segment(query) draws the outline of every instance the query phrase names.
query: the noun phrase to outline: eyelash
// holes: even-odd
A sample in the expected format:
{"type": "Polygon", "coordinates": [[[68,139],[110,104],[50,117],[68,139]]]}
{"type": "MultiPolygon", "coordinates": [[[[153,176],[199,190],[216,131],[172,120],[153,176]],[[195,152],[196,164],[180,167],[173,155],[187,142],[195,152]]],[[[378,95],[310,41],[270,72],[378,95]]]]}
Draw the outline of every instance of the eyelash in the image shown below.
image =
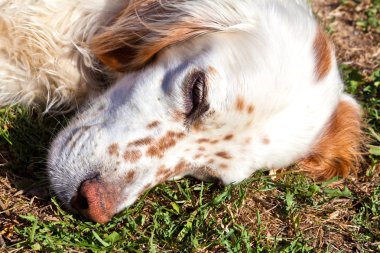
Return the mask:
{"type": "Polygon", "coordinates": [[[207,91],[206,78],[206,74],[201,71],[195,71],[190,74],[186,79],[184,84],[185,90],[185,112],[187,120],[193,121],[200,117],[203,113],[207,111],[209,107],[206,100],[207,91]]]}

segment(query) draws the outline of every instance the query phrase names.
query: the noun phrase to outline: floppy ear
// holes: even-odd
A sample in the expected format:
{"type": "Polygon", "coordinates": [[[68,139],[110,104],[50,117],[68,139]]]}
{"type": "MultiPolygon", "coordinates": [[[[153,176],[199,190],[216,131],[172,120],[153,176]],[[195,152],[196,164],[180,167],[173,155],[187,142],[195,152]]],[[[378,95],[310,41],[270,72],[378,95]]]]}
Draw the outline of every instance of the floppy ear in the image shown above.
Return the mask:
{"type": "Polygon", "coordinates": [[[344,95],[322,133],[316,141],[309,155],[298,163],[300,169],[304,171],[310,176],[318,180],[325,180],[337,176],[347,177],[350,172],[355,172],[355,168],[361,160],[361,153],[363,145],[363,136],[361,128],[361,113],[356,101],[346,95],[344,95]]]}
{"type": "Polygon", "coordinates": [[[217,28],[204,20],[195,19],[190,12],[185,10],[186,1],[158,0],[131,0],[126,7],[121,10],[113,21],[96,34],[90,43],[90,48],[100,61],[113,70],[120,72],[134,70],[142,67],[164,48],[179,42],[184,41],[190,38],[217,30],[217,28]]]}

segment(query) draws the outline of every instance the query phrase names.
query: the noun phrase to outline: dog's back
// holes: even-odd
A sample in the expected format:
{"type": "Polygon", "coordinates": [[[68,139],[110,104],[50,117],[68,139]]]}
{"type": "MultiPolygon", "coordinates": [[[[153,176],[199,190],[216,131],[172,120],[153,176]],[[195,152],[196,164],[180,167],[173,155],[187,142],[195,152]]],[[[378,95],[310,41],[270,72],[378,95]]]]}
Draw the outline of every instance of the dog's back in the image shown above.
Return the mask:
{"type": "MultiPolygon", "coordinates": [[[[0,2],[0,106],[15,104],[34,105],[40,105],[47,111],[67,109],[71,107],[76,107],[78,103],[88,96],[90,83],[84,77],[85,68],[95,69],[94,62],[96,62],[88,51],[85,41],[95,32],[106,17],[107,10],[106,5],[106,0],[97,0],[90,3],[80,0],[69,0],[57,1],[39,0],[35,1],[27,0],[5,0],[0,2]]],[[[114,7],[118,1],[114,1],[114,7]]]]}

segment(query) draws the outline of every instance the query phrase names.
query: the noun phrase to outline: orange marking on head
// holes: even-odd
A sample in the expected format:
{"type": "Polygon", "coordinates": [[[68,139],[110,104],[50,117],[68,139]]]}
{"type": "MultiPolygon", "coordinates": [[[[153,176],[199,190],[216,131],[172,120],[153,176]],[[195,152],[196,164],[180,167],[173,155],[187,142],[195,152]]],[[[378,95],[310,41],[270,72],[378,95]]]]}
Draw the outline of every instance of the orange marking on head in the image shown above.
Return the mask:
{"type": "Polygon", "coordinates": [[[262,142],[266,145],[270,144],[270,140],[266,135],[262,140],[262,142]]]}
{"type": "Polygon", "coordinates": [[[175,166],[174,171],[174,175],[176,176],[181,174],[187,169],[188,165],[186,162],[187,161],[182,160],[175,166]]]}
{"type": "Polygon", "coordinates": [[[204,154],[199,154],[201,153],[197,154],[194,156],[194,159],[198,159],[204,154]]]}
{"type": "Polygon", "coordinates": [[[185,11],[177,9],[166,8],[160,1],[142,0],[144,1],[132,1],[124,8],[113,16],[116,16],[109,24],[99,30],[96,35],[92,38],[89,46],[91,51],[99,60],[113,70],[118,72],[131,71],[141,68],[151,62],[160,51],[170,46],[203,34],[211,32],[218,31],[215,27],[207,25],[194,18],[185,11]],[[159,14],[159,22],[156,22],[159,14]]]}
{"type": "Polygon", "coordinates": [[[218,72],[213,66],[209,66],[208,68],[208,72],[213,75],[219,74],[218,73],[218,72]]]}
{"type": "Polygon", "coordinates": [[[150,146],[148,149],[146,154],[151,157],[159,157],[161,158],[163,156],[161,152],[158,148],[157,146],[150,146]]]}
{"type": "Polygon", "coordinates": [[[175,146],[176,142],[174,138],[166,136],[166,137],[161,138],[158,142],[158,149],[162,151],[163,152],[170,148],[171,147],[175,146]]]}
{"type": "Polygon", "coordinates": [[[160,123],[159,121],[154,121],[152,122],[146,126],[148,129],[152,129],[157,127],[161,124],[160,123]]]}
{"type": "Polygon", "coordinates": [[[200,132],[202,131],[206,131],[207,129],[206,127],[201,120],[198,120],[196,121],[192,124],[191,129],[194,131],[200,132]]]}
{"type": "Polygon", "coordinates": [[[317,80],[320,80],[324,78],[328,73],[331,67],[332,63],[332,51],[330,43],[326,35],[321,29],[322,28],[318,28],[316,36],[313,44],[314,54],[316,61],[315,71],[317,78],[317,80]]]}
{"type": "Polygon", "coordinates": [[[185,117],[184,113],[180,112],[182,111],[173,111],[171,114],[174,120],[176,121],[180,121],[180,122],[185,120],[186,117],[185,117]]]}
{"type": "Polygon", "coordinates": [[[206,138],[201,138],[197,140],[197,143],[206,143],[210,142],[210,140],[206,138]]]}
{"type": "Polygon", "coordinates": [[[162,166],[159,167],[156,173],[157,178],[158,177],[162,177],[167,174],[170,173],[170,169],[169,169],[162,165],[162,166]]]}
{"type": "Polygon", "coordinates": [[[228,141],[233,139],[234,137],[234,135],[233,134],[229,134],[225,136],[224,139],[224,140],[228,141]]]}
{"type": "Polygon", "coordinates": [[[232,157],[228,152],[222,151],[220,152],[215,153],[215,155],[225,159],[231,159],[232,157]]]}
{"type": "Polygon", "coordinates": [[[119,154],[119,147],[117,143],[115,143],[111,144],[108,148],[108,151],[109,155],[114,156],[118,156],[119,154]]]}
{"type": "Polygon", "coordinates": [[[137,150],[128,150],[124,152],[123,156],[124,160],[131,163],[135,163],[140,159],[142,155],[141,151],[137,150]]]}
{"type": "Polygon", "coordinates": [[[247,108],[247,112],[248,114],[252,114],[254,111],[255,107],[253,105],[249,105],[247,108]]]}
{"type": "Polygon", "coordinates": [[[132,147],[136,146],[135,147],[147,145],[151,144],[153,141],[154,140],[150,137],[145,137],[147,138],[144,138],[130,142],[128,145],[128,147],[132,147]]]}
{"type": "Polygon", "coordinates": [[[129,171],[126,176],[125,179],[125,183],[128,184],[132,183],[135,178],[135,171],[129,171]]]}
{"type": "Polygon", "coordinates": [[[168,131],[165,136],[162,137],[156,142],[149,147],[147,151],[147,155],[152,157],[156,156],[157,157],[162,157],[166,150],[175,146],[178,140],[186,136],[184,133],[179,132],[177,133],[172,131],[168,131]]]}
{"type": "Polygon", "coordinates": [[[177,139],[181,139],[185,137],[186,135],[186,134],[182,132],[178,132],[178,134],[177,132],[175,136],[177,139]]]}
{"type": "Polygon", "coordinates": [[[237,111],[242,112],[244,110],[244,106],[245,104],[243,98],[240,96],[238,96],[236,100],[235,106],[237,111]]]}
{"type": "Polygon", "coordinates": [[[219,165],[220,168],[224,170],[228,168],[228,165],[223,163],[219,165]]]}

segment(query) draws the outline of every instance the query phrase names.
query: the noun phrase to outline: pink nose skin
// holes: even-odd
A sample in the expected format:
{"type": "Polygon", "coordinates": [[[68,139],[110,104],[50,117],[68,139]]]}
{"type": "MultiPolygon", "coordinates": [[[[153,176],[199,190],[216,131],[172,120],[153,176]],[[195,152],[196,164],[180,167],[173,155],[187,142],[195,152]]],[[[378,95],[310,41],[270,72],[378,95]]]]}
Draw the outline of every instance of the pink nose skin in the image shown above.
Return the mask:
{"type": "Polygon", "coordinates": [[[72,206],[80,212],[84,216],[96,222],[101,223],[105,223],[111,220],[111,219],[116,212],[117,197],[119,194],[115,191],[113,187],[109,187],[104,183],[97,177],[83,181],[78,190],[78,195],[72,198],[71,202],[72,206]]]}

